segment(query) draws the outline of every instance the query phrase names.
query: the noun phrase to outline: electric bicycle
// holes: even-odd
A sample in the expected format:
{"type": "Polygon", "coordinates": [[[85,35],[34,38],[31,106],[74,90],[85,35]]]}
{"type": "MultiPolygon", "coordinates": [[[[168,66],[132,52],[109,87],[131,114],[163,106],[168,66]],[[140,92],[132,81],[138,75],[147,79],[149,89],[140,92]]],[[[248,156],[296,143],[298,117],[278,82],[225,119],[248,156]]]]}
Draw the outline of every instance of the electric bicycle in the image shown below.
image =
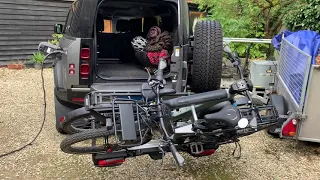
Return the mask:
{"type": "MultiPolygon", "coordinates": [[[[181,156],[180,152],[185,152],[195,157],[207,156],[213,154],[221,145],[231,143],[237,143],[241,137],[247,136],[274,125],[278,123],[279,117],[274,105],[256,106],[253,102],[250,92],[253,87],[250,80],[244,78],[238,57],[232,53],[229,47],[224,47],[231,61],[238,70],[240,78],[228,88],[164,100],[162,97],[176,92],[172,89],[166,88],[166,83],[163,77],[163,71],[167,65],[164,59],[160,59],[156,77],[150,77],[146,83],[142,84],[141,90],[142,100],[134,98],[125,94],[113,93],[106,93],[102,91],[97,91],[87,94],[85,101],[85,109],[97,118],[91,121],[91,128],[66,137],[61,143],[60,147],[63,152],[71,154],[92,154],[94,165],[101,167],[105,167],[121,165],[128,158],[144,155],[148,155],[153,159],[163,159],[166,153],[171,153],[176,162],[179,166],[183,166],[185,159],[181,156]],[[241,102],[235,97],[239,95],[243,97],[241,102]],[[184,108],[190,109],[180,113],[178,111],[184,108]]],[[[66,123],[67,128],[72,129],[72,123],[66,123]]]]}

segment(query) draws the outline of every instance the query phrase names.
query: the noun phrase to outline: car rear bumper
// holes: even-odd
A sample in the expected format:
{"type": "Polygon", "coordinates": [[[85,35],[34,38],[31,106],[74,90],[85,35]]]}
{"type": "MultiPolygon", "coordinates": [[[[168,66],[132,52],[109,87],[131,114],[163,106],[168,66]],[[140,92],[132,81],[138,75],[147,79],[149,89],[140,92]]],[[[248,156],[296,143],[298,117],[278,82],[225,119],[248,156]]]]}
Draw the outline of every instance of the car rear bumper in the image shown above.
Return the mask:
{"type": "Polygon", "coordinates": [[[55,97],[59,103],[67,107],[72,108],[80,108],[84,106],[84,105],[83,101],[79,101],[82,97],[84,100],[84,97],[86,93],[79,94],[75,94],[71,92],[71,90],[66,91],[62,90],[59,90],[55,89],[54,94],[55,92],[55,97]],[[75,100],[79,100],[77,101],[72,101],[72,99],[75,100]]]}

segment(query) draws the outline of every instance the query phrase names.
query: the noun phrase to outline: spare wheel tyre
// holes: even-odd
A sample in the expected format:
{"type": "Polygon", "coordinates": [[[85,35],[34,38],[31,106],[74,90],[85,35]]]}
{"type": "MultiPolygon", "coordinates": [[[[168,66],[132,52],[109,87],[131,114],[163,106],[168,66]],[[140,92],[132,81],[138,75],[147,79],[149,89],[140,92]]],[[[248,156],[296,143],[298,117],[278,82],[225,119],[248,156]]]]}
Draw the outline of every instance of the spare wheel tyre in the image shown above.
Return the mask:
{"type": "Polygon", "coordinates": [[[221,24],[217,21],[204,20],[197,22],[195,27],[194,44],[193,56],[193,60],[192,87],[192,91],[198,93],[210,91],[220,89],[222,72],[223,45],[223,37],[221,24]]]}

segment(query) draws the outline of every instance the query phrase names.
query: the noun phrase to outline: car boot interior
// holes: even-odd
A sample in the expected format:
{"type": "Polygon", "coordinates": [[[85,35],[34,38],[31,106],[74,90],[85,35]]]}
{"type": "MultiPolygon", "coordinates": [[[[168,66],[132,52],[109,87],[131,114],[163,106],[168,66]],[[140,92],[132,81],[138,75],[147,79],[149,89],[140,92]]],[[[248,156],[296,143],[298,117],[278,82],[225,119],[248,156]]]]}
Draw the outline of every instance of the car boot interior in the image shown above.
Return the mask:
{"type": "MultiPolygon", "coordinates": [[[[96,70],[98,76],[102,79],[148,79],[148,72],[145,70],[146,64],[142,63],[133,47],[132,42],[134,38],[139,36],[147,39],[148,33],[152,27],[159,27],[163,33],[165,30],[171,34],[172,47],[178,43],[176,34],[177,32],[177,7],[168,2],[158,1],[141,1],[137,2],[131,1],[108,1],[106,0],[100,5],[96,22],[96,45],[97,49],[96,70]]],[[[167,51],[170,57],[173,49],[167,51]]]]}

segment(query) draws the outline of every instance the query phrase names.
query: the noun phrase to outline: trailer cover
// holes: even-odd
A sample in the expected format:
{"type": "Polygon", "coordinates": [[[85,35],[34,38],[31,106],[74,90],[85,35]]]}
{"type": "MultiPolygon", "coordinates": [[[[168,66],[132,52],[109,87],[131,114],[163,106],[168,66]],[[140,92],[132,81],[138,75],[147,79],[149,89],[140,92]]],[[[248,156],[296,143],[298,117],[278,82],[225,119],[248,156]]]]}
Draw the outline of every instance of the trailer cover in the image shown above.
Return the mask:
{"type": "Polygon", "coordinates": [[[295,32],[293,32],[285,30],[286,31],[283,31],[272,39],[272,43],[275,48],[276,49],[280,51],[280,44],[283,36],[284,34],[285,39],[298,48],[312,57],[311,64],[315,64],[315,58],[319,55],[320,41],[320,34],[314,31],[306,30],[302,30],[295,32]]]}

